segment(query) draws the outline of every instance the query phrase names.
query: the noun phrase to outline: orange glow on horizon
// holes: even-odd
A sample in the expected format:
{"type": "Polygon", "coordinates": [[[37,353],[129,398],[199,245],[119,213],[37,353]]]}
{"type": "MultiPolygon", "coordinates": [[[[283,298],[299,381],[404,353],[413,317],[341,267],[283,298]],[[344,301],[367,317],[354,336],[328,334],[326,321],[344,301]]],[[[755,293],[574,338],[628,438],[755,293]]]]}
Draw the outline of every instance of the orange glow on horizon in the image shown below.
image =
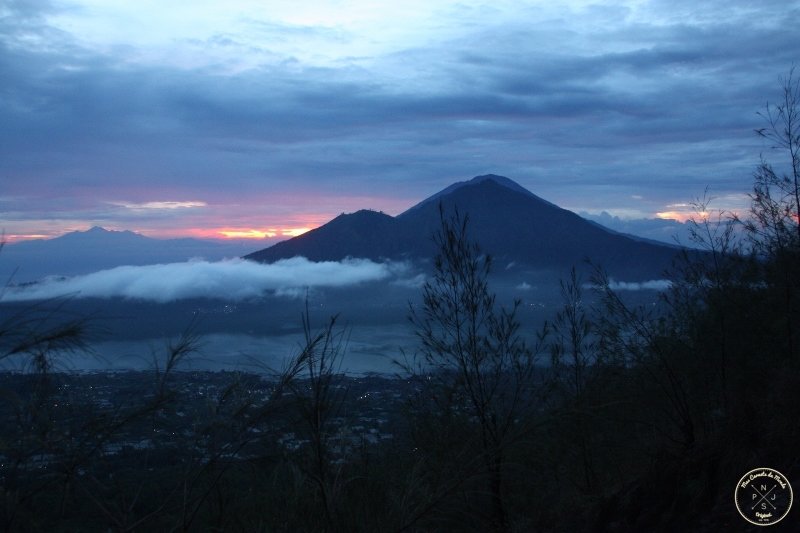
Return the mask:
{"type": "Polygon", "coordinates": [[[190,237],[199,239],[216,240],[254,240],[285,239],[301,235],[317,227],[310,224],[306,226],[296,227],[286,227],[276,226],[264,228],[255,228],[251,226],[247,226],[243,227],[239,226],[230,226],[199,228],[188,228],[171,232],[170,238],[179,237],[190,237]]]}
{"type": "Polygon", "coordinates": [[[300,228],[284,228],[280,229],[274,228],[269,228],[264,230],[252,229],[231,229],[217,230],[216,233],[228,239],[262,239],[280,237],[293,237],[298,236],[312,229],[308,227],[302,227],[300,228]]]}
{"type": "Polygon", "coordinates": [[[0,236],[3,238],[0,241],[8,244],[12,244],[25,241],[33,240],[37,240],[50,239],[54,237],[53,235],[41,234],[7,234],[0,236]]]}
{"type": "Polygon", "coordinates": [[[699,218],[703,219],[709,216],[709,212],[697,212],[691,211],[687,212],[675,211],[667,211],[663,212],[657,212],[655,217],[665,220],[675,220],[684,223],[691,219],[695,219],[699,218]]]}
{"type": "Polygon", "coordinates": [[[657,212],[656,217],[660,219],[669,220],[675,220],[684,223],[694,219],[697,223],[710,220],[726,220],[731,217],[746,218],[748,217],[741,215],[739,210],[712,210],[708,211],[673,211],[657,212]]]}

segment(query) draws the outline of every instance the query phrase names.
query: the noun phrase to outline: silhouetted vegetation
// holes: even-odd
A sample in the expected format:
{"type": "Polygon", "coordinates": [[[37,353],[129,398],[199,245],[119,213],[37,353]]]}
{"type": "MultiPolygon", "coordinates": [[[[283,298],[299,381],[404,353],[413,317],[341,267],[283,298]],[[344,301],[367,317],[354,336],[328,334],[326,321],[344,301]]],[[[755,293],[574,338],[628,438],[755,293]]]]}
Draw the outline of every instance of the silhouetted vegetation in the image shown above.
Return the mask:
{"type": "MultiPolygon", "coordinates": [[[[733,503],[733,487],[744,472],[765,465],[777,468],[791,481],[800,480],[797,446],[800,442],[800,224],[800,83],[790,74],[784,83],[782,103],[765,109],[766,127],[757,131],[790,160],[772,165],[765,156],[755,172],[750,216],[740,218],[712,212],[706,199],[698,201],[692,236],[705,252],[684,254],[669,274],[673,286],[661,294],[658,305],[632,305],[600,268],[585,282],[574,270],[562,283],[562,305],[529,345],[523,341],[515,303],[501,307],[490,289],[491,261],[470,238],[468,216],[442,210],[434,273],[424,286],[422,302],[410,309],[410,321],[419,338],[419,351],[406,360],[397,379],[344,377],[338,369],[347,341],[334,319],[316,333],[304,314],[305,342],[283,370],[267,375],[180,372],[182,361],[199,346],[190,331],[169,346],[150,372],[78,375],[60,371],[59,359],[85,347],[85,322],[61,316],[56,301],[14,316],[0,327],[1,360],[15,360],[24,372],[2,374],[0,414],[0,526],[7,531],[662,531],[747,530],[733,503]]],[[[797,508],[774,530],[790,530],[797,525],[797,508]]]]}

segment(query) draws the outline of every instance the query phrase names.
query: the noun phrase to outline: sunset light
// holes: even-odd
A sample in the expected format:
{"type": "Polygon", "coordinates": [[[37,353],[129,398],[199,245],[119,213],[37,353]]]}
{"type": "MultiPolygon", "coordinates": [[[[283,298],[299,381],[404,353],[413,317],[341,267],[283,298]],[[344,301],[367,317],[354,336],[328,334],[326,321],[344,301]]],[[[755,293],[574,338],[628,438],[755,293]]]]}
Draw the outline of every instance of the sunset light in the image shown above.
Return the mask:
{"type": "Polygon", "coordinates": [[[656,213],[656,217],[663,220],[675,220],[684,223],[691,220],[698,221],[724,219],[731,217],[743,218],[747,218],[747,214],[742,214],[742,210],[738,209],[717,209],[698,211],[690,209],[684,210],[671,210],[656,213]]]}
{"type": "Polygon", "coordinates": [[[698,217],[707,218],[709,213],[707,212],[683,211],[665,211],[663,212],[657,212],[655,217],[665,220],[675,220],[684,223],[692,219],[697,219],[698,217]]]}
{"type": "Polygon", "coordinates": [[[264,230],[251,229],[219,230],[218,234],[230,239],[262,239],[280,237],[294,237],[302,234],[313,228],[304,227],[300,228],[288,228],[278,229],[272,228],[264,230]]]}
{"type": "Polygon", "coordinates": [[[6,243],[11,244],[16,242],[20,242],[28,240],[48,239],[52,237],[52,235],[38,234],[4,234],[0,243],[6,243]]]}

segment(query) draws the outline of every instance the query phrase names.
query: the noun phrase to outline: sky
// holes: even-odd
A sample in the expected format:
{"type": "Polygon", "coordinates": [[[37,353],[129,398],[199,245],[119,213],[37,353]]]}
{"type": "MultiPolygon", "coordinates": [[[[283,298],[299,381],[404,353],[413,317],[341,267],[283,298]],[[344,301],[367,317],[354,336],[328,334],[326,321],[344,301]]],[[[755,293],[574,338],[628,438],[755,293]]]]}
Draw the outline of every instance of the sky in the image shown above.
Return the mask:
{"type": "Polygon", "coordinates": [[[8,241],[53,236],[98,225],[158,237],[261,238],[268,244],[320,225],[339,214],[366,208],[397,214],[452,183],[487,173],[505,175],[542,197],[570,210],[631,220],[687,217],[690,202],[708,191],[716,208],[744,212],[754,169],[761,155],[780,166],[783,156],[753,134],[764,123],[758,112],[780,97],[781,79],[800,58],[800,2],[783,0],[641,0],[624,2],[544,1],[425,1],[141,0],[0,0],[0,227],[8,241]]]}

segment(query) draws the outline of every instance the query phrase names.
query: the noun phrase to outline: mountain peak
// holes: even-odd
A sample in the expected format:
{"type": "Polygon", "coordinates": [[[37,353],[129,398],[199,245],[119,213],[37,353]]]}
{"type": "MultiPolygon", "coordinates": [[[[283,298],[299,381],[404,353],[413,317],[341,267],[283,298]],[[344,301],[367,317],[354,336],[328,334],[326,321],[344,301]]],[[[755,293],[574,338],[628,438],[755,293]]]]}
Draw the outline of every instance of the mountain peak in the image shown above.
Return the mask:
{"type": "Polygon", "coordinates": [[[454,183],[410,208],[397,216],[402,217],[409,213],[414,212],[420,208],[432,202],[438,201],[443,197],[449,195],[462,188],[483,185],[487,183],[492,183],[518,193],[523,194],[529,197],[545,203],[551,206],[556,207],[555,205],[537,196],[530,191],[513,180],[506,177],[494,174],[484,174],[468,180],[454,183]]]}
{"type": "Polygon", "coordinates": [[[367,220],[388,217],[384,212],[371,209],[361,209],[352,213],[342,213],[334,219],[344,219],[342,218],[350,219],[367,220]]]}
{"type": "Polygon", "coordinates": [[[100,226],[94,226],[90,228],[91,229],[85,231],[84,233],[89,234],[101,234],[110,233],[111,231],[104,228],[100,226]]]}
{"type": "Polygon", "coordinates": [[[73,231],[60,236],[53,240],[72,242],[92,242],[99,243],[118,244],[148,240],[148,238],[140,234],[127,230],[123,231],[111,230],[106,229],[100,226],[94,226],[89,229],[84,231],[73,231]]]}
{"type": "Polygon", "coordinates": [[[509,178],[502,176],[489,173],[491,174],[479,175],[465,182],[479,182],[483,181],[488,180],[496,181],[500,183],[506,182],[507,183],[511,183],[516,185],[516,182],[515,182],[509,178]]]}
{"type": "Polygon", "coordinates": [[[483,175],[477,176],[469,180],[455,184],[456,185],[464,185],[481,183],[487,181],[491,181],[503,186],[516,190],[520,190],[528,192],[526,189],[513,180],[503,176],[492,174],[483,175]]]}
{"type": "Polygon", "coordinates": [[[278,243],[268,248],[249,254],[244,258],[265,262],[301,255],[313,261],[336,261],[348,256],[379,259],[396,256],[402,251],[402,244],[394,237],[397,223],[394,217],[379,211],[362,209],[352,213],[342,213],[326,224],[293,238],[278,243]]]}

